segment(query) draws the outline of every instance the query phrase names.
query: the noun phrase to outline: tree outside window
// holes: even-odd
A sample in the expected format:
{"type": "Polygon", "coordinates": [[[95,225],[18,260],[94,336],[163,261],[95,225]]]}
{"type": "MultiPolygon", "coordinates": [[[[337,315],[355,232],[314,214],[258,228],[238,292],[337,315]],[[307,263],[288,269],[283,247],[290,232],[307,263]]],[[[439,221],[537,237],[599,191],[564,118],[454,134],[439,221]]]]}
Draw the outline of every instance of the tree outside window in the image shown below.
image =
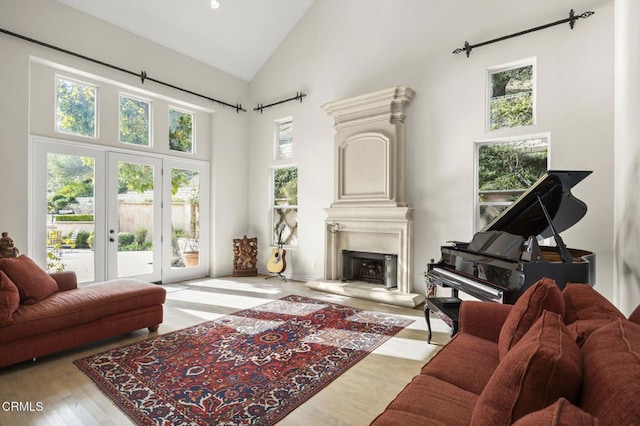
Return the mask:
{"type": "Polygon", "coordinates": [[[289,166],[291,167],[273,168],[273,212],[272,235],[272,244],[276,245],[281,244],[287,246],[297,246],[297,212],[298,194],[297,190],[298,184],[298,171],[297,166],[289,166]]]}
{"type": "Polygon", "coordinates": [[[123,95],[120,95],[120,127],[119,134],[120,142],[125,143],[144,146],[150,146],[150,120],[151,107],[149,102],[123,95]]]}
{"type": "Polygon", "coordinates": [[[534,124],[534,99],[533,76],[533,64],[499,71],[489,71],[489,129],[494,130],[531,125],[534,124]]]}
{"type": "Polygon", "coordinates": [[[169,109],[169,146],[170,150],[188,153],[193,153],[193,136],[194,114],[189,112],[182,111],[175,109],[169,109]]]}
{"type": "Polygon", "coordinates": [[[61,77],[56,77],[56,131],[62,133],[96,138],[97,120],[97,104],[98,88],[92,85],[61,77]]]}
{"type": "Polygon", "coordinates": [[[533,138],[522,138],[513,140],[484,142],[477,145],[477,164],[478,176],[476,230],[480,230],[488,224],[548,171],[548,152],[549,146],[547,137],[535,137],[533,138]]]}

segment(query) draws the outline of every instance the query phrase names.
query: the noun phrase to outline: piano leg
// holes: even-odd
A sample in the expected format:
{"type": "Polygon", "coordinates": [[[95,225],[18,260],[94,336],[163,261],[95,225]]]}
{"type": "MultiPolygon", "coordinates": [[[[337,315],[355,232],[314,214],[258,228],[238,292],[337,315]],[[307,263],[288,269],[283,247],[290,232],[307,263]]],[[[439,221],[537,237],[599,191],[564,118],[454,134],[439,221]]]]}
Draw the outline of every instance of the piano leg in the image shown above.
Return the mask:
{"type": "Polygon", "coordinates": [[[453,337],[458,331],[458,320],[461,301],[457,296],[457,291],[452,293],[452,297],[446,298],[426,298],[424,309],[424,313],[428,328],[428,337],[427,342],[431,344],[432,332],[430,318],[431,311],[446,323],[451,328],[451,332],[450,336],[453,337]]]}
{"type": "Polygon", "coordinates": [[[425,302],[424,307],[424,313],[428,329],[428,333],[427,342],[429,344],[431,343],[432,333],[431,328],[430,317],[430,313],[429,304],[425,302]]]}

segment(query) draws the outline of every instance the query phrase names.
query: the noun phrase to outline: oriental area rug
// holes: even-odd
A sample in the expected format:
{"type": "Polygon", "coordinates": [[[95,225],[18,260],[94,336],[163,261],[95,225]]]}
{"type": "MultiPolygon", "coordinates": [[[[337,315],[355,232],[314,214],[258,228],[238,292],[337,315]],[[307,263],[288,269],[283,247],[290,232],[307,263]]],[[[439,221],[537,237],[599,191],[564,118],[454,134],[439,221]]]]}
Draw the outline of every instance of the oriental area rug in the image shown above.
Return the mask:
{"type": "Polygon", "coordinates": [[[138,425],[273,425],[336,378],[413,321],[402,317],[362,310],[300,296],[288,296],[268,303],[211,321],[74,361],[77,367],[90,377],[105,394],[138,425]]]}

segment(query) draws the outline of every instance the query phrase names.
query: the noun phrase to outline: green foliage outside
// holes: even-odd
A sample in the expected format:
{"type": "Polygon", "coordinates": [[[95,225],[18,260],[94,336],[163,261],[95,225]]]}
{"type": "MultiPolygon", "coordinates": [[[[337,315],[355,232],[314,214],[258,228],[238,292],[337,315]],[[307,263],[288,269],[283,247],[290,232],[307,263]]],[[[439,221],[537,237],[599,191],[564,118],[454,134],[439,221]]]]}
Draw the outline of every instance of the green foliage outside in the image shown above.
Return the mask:
{"type": "Polygon", "coordinates": [[[58,222],[93,222],[94,220],[94,215],[90,214],[81,214],[73,215],[69,214],[71,215],[58,215],[55,217],[55,221],[58,222]]]}
{"type": "Polygon", "coordinates": [[[92,86],[69,80],[57,79],[57,97],[56,128],[60,132],[90,137],[96,137],[96,114],[97,88],[92,86]]]}
{"type": "Polygon", "coordinates": [[[135,231],[135,242],[139,244],[139,245],[143,245],[146,240],[146,239],[148,232],[146,228],[141,228],[135,231]]]}
{"type": "Polygon", "coordinates": [[[144,228],[140,228],[135,233],[126,232],[122,232],[118,233],[118,251],[151,251],[153,247],[151,242],[145,241],[147,234],[147,230],[144,228]]]}
{"type": "Polygon", "coordinates": [[[289,204],[293,205],[297,205],[297,190],[298,172],[297,167],[286,167],[282,168],[274,169],[274,196],[276,199],[281,198],[286,198],[289,200],[289,204]]]}
{"type": "Polygon", "coordinates": [[[533,123],[533,99],[531,93],[522,93],[515,95],[511,95],[493,99],[491,101],[491,109],[490,114],[491,126],[491,130],[532,125],[533,123]]]}
{"type": "Polygon", "coordinates": [[[122,194],[131,191],[142,193],[153,188],[154,184],[154,173],[153,166],[142,164],[129,163],[125,162],[120,162],[118,165],[118,193],[122,194]]]}
{"type": "MultiPolygon", "coordinates": [[[[92,158],[50,153],[47,158],[47,188],[49,195],[47,202],[48,213],[54,213],[66,209],[77,202],[77,197],[92,197],[94,194],[93,190],[94,186],[94,159],[92,158]]],[[[84,219],[74,219],[77,220],[86,220],[84,219]]]]}
{"type": "Polygon", "coordinates": [[[67,208],[71,204],[76,203],[75,197],[68,197],[58,193],[51,196],[48,201],[47,206],[49,212],[54,213],[67,208]]]}
{"type": "Polygon", "coordinates": [[[120,98],[120,142],[146,146],[150,146],[149,134],[150,136],[150,106],[149,102],[122,96],[120,98]]]}
{"type": "Polygon", "coordinates": [[[533,124],[533,98],[532,94],[533,84],[533,66],[527,66],[495,73],[491,75],[490,127],[491,130],[531,125],[533,124]]]}
{"type": "Polygon", "coordinates": [[[134,243],[135,239],[135,238],[134,234],[127,232],[122,232],[118,233],[118,243],[119,247],[129,245],[134,243]]]}
{"type": "Polygon", "coordinates": [[[170,109],[169,112],[169,145],[171,150],[190,153],[192,152],[193,144],[193,114],[170,109]]]}
{"type": "Polygon", "coordinates": [[[91,234],[89,232],[80,230],[77,234],[75,241],[75,246],[78,248],[90,248],[88,241],[91,234]]]}
{"type": "MultiPolygon", "coordinates": [[[[489,144],[479,147],[479,169],[478,178],[480,192],[494,190],[525,190],[547,171],[547,152],[546,145],[542,145],[537,141],[523,141],[489,144]]],[[[480,201],[484,201],[479,193],[480,201]]]]}
{"type": "Polygon", "coordinates": [[[63,236],[61,231],[54,228],[49,228],[47,231],[47,271],[52,272],[61,272],[65,270],[65,266],[62,260],[62,249],[65,247],[75,248],[75,242],[72,238],[63,236]]]}

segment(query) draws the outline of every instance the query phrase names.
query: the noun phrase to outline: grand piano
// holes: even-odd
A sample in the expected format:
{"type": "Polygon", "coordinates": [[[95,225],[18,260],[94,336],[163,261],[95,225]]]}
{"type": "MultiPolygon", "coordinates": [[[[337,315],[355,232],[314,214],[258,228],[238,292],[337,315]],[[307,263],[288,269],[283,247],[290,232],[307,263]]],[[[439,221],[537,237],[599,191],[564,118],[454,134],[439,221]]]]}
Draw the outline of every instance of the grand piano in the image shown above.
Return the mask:
{"type": "Polygon", "coordinates": [[[577,223],[588,212],[585,203],[571,195],[571,189],[589,175],[592,171],[549,171],[483,229],[474,235],[471,242],[453,242],[441,247],[441,259],[437,262],[432,261],[428,264],[426,276],[427,286],[450,287],[452,291],[452,298],[428,298],[424,308],[427,321],[429,310],[439,314],[456,332],[457,326],[458,290],[484,301],[513,304],[526,289],[543,277],[553,278],[562,290],[568,281],[595,284],[595,254],[586,250],[567,248],[559,234],[577,223]],[[552,237],[556,245],[548,246],[540,245],[539,240],[552,237]]]}

